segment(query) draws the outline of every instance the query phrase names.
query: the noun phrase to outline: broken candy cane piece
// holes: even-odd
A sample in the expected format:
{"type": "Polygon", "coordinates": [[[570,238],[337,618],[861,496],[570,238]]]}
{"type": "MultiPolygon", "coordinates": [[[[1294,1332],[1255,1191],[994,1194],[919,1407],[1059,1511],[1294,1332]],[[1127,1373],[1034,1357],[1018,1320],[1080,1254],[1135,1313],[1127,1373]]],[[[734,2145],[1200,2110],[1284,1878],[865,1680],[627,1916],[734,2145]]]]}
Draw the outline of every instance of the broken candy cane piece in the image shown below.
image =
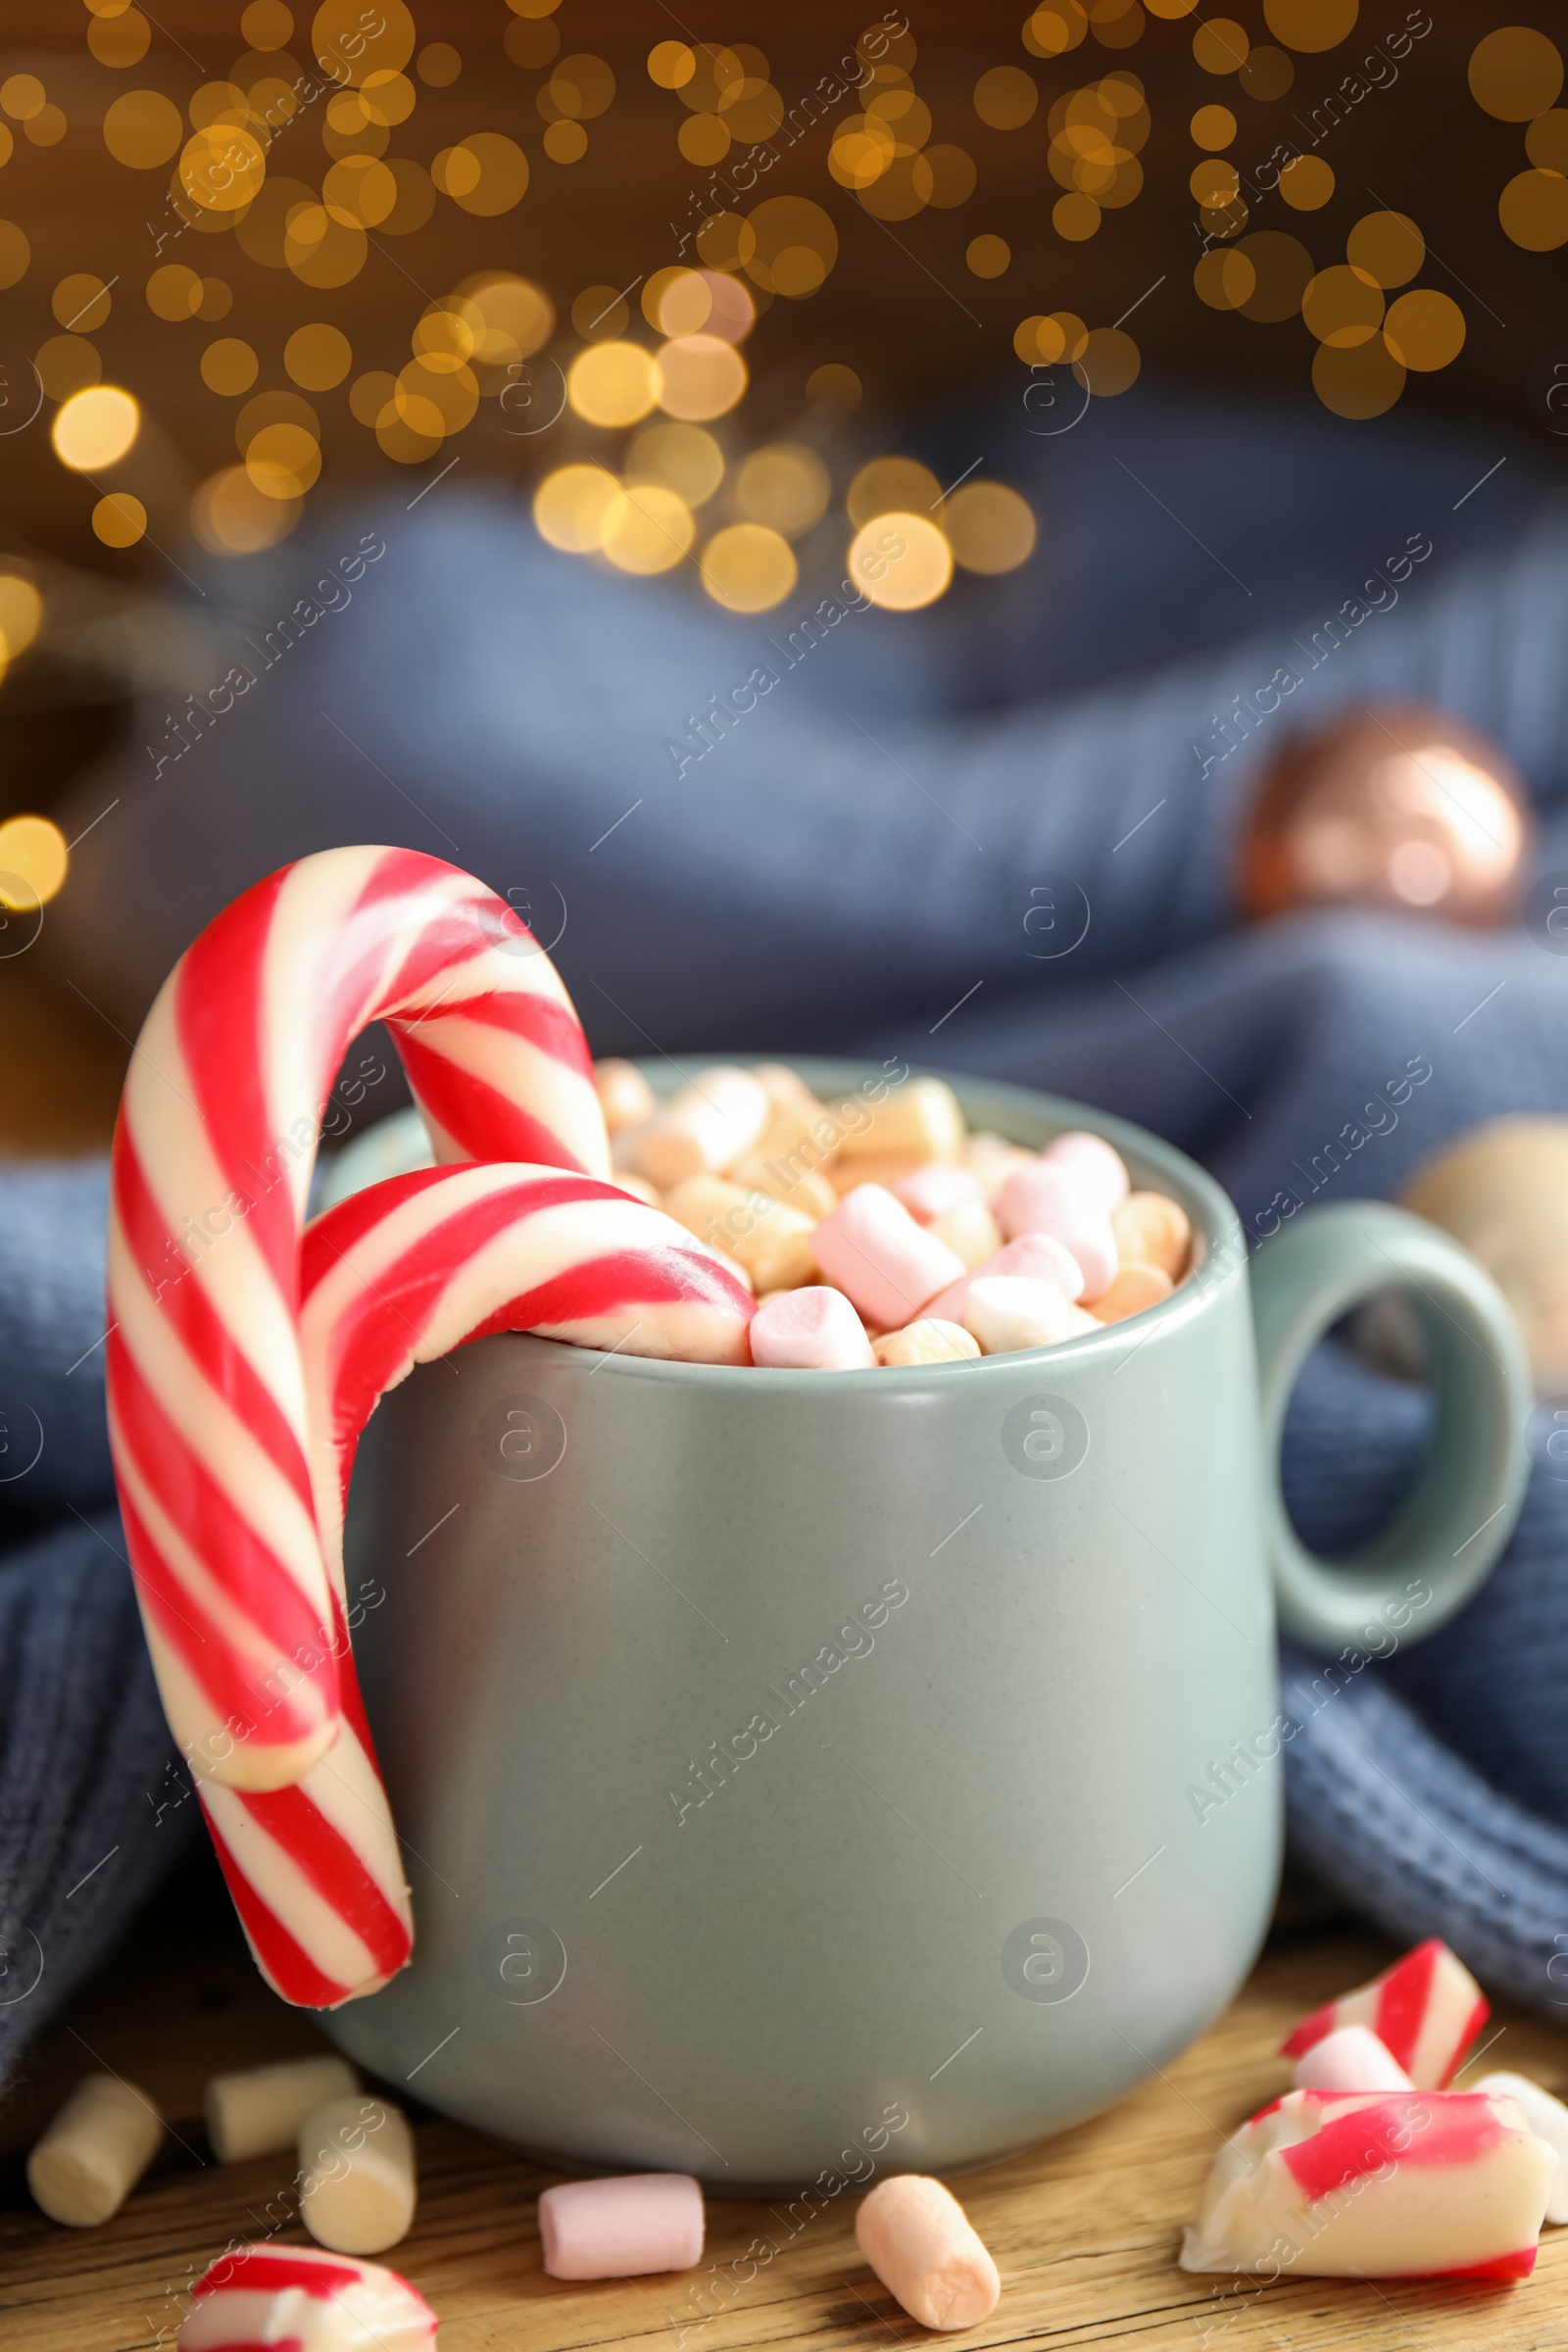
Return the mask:
{"type": "Polygon", "coordinates": [[[1530,2130],[1523,2109],[1507,2097],[1466,2092],[1335,2093],[1295,2089],[1251,2119],[1222,2147],[1203,2185],[1197,2226],[1186,2230],[1179,2264],[1188,2271],[1376,2278],[1455,2276],[1523,2278],[1533,2270],[1540,2228],[1556,2170],[1555,2152],[1530,2130]]]}
{"type": "Polygon", "coordinates": [[[540,2194],[538,2214],[545,2271],[554,2278],[576,2280],[641,2276],[691,2269],[702,2257],[705,2232],[705,2210],[701,2187],[693,2177],[675,2174],[657,2173],[559,2183],[540,2194]]]}
{"type": "Polygon", "coordinates": [[[1513,2098],[1523,2111],[1531,2130],[1556,2151],[1560,2162],[1545,2208],[1545,2221],[1556,2226],[1568,2222],[1568,2106],[1542,2086],[1517,2074],[1499,2070],[1483,2077],[1471,2087],[1483,2094],[1496,2093],[1513,2098]]]}
{"type": "Polygon", "coordinates": [[[177,2339],[179,2352],[258,2352],[265,2346],[288,2347],[290,2352],[423,2352],[436,2341],[437,2316],[403,2277],[374,2264],[293,2246],[244,2246],[219,2257],[197,2282],[177,2339]]]}
{"type": "Polygon", "coordinates": [[[1490,2014],[1489,2005],[1472,1976],[1443,1941],[1434,1936],[1413,1948],[1389,1970],[1301,2020],[1280,2047],[1280,2055],[1295,2060],[1338,2027],[1359,2023],[1374,2032],[1418,2088],[1438,2088],[1449,2082],[1463,2054],[1490,2014]]]}
{"type": "Polygon", "coordinates": [[[887,2179],[865,2196],[857,2212],[856,2237],[870,2268],[907,2313],[927,2328],[951,2332],[976,2325],[994,2310],[1000,2295],[1000,2279],[994,2260],[949,2189],[937,2180],[910,2175],[887,2179]]]}
{"type": "Polygon", "coordinates": [[[163,2137],[165,2128],[157,2107],[147,2096],[116,2076],[86,2076],[50,2124],[27,2157],[26,2178],[34,2200],[51,2219],[70,2227],[95,2227],[112,2219],[149,2165],[163,2137]]]}
{"type": "Polygon", "coordinates": [[[1293,2077],[1294,2086],[1340,2093],[1413,2089],[1411,2078],[1368,2028],[1353,2024],[1336,2029],[1317,2042],[1297,2061],[1293,2077]]]}

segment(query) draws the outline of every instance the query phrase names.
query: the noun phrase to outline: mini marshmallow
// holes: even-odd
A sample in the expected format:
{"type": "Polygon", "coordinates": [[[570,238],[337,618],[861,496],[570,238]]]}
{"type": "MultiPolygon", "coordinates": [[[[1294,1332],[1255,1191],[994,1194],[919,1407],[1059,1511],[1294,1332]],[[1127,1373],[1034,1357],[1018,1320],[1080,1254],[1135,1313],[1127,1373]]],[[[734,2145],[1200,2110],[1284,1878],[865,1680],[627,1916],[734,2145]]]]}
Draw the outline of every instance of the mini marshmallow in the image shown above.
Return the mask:
{"type": "Polygon", "coordinates": [[[760,1191],[816,1220],[832,1212],[840,1197],[829,1179],[815,1164],[800,1167],[790,1157],[779,1158],[768,1154],[760,1148],[736,1161],[728,1172],[730,1180],[750,1191],[760,1191]]]}
{"type": "Polygon", "coordinates": [[[1437,2091],[1348,2094],[1298,2088],[1260,2112],[1228,2140],[1214,2160],[1201,2191],[1198,2224],[1186,2230],[1179,2264],[1186,2271],[1358,2278],[1464,2277],[1524,2278],[1534,2268],[1539,2231],[1556,2170],[1555,2151],[1528,2128],[1523,2109],[1503,2095],[1437,2091]]]}
{"type": "Polygon", "coordinates": [[[1108,1288],[1118,1268],[1115,1243],[1108,1216],[1076,1170],[1042,1160],[1010,1177],[998,1198],[997,1218],[1009,1239],[1040,1231],[1057,1239],[1076,1260],[1083,1274],[1083,1301],[1090,1302],[1108,1288]]]}
{"type": "Polygon", "coordinates": [[[191,2302],[176,2338],[179,2352],[260,2352],[264,2346],[285,2347],[290,2352],[425,2352],[436,2343],[437,2316],[402,2276],[379,2266],[311,2249],[269,2244],[237,2247],[218,2257],[191,2290],[191,2302]]]}
{"type": "Polygon", "coordinates": [[[1373,2032],[1362,2025],[1339,2027],[1313,2045],[1297,2061],[1293,2075],[1294,2087],[1340,2093],[1413,2089],[1411,2079],[1373,2032]]]}
{"type": "Polygon", "coordinates": [[[687,2270],[699,2263],[704,2248],[705,2213],[702,2191],[695,2178],[679,2174],[656,2173],[617,2178],[572,2180],[550,2187],[538,2199],[538,2217],[546,2272],[556,2278],[577,2280],[622,2278],[687,2270]]]}
{"type": "Polygon", "coordinates": [[[967,1126],[956,1098],[947,1083],[932,1077],[911,1078],[890,1091],[880,1102],[869,1106],[872,1113],[865,1126],[843,1136],[838,1150],[845,1160],[884,1159],[906,1155],[911,1167],[935,1161],[956,1162],[960,1159],[967,1126]]]}
{"type": "Polygon", "coordinates": [[[416,2197],[413,2136],[402,2111],[378,2099],[356,2095],[327,2102],[313,2112],[301,2127],[297,2144],[298,2165],[304,2178],[299,2196],[300,2217],[318,2242],[343,2254],[376,2254],[401,2240],[412,2226],[416,2197]]]}
{"type": "Polygon", "coordinates": [[[1077,1262],[1058,1241],[1046,1234],[1027,1234],[1008,1244],[974,1271],[954,1283],[926,1305],[927,1316],[960,1322],[971,1280],[984,1276],[1017,1275],[1048,1282],[1071,1302],[1081,1298],[1083,1278],[1077,1262]]]}
{"type": "Polygon", "coordinates": [[[749,1326],[753,1363],[762,1367],[835,1370],[871,1368],[876,1364],[871,1346],[856,1308],[842,1292],[824,1285],[774,1293],[760,1302],[749,1326]]]}
{"type": "Polygon", "coordinates": [[[1474,1978],[1442,1940],[1434,1936],[1415,1947],[1383,1974],[1304,2018],[1281,2045],[1280,2056],[1295,2060],[1338,2027],[1361,2023],[1372,2030],[1419,2088],[1438,2088],[1448,2082],[1491,2011],[1474,1978]]]}
{"type": "Polygon", "coordinates": [[[955,1251],[966,1268],[976,1272],[999,1252],[1004,1245],[1002,1233],[989,1207],[983,1200],[962,1201],[928,1222],[927,1231],[955,1251]]]}
{"type": "Polygon", "coordinates": [[[752,1073],[727,1065],[714,1065],[704,1070],[643,1123],[616,1138],[630,1152],[630,1165],[664,1191],[694,1174],[722,1172],[757,1145],[768,1122],[770,1099],[752,1073]]]}
{"type": "Polygon", "coordinates": [[[1023,1276],[977,1275],[970,1283],[964,1305],[964,1324],[987,1356],[1051,1345],[1069,1336],[1070,1303],[1052,1285],[1023,1276]]]}
{"type": "Polygon", "coordinates": [[[608,1131],[612,1135],[621,1129],[636,1125],[653,1116],[657,1108],[657,1100],[644,1074],[630,1061],[614,1056],[594,1063],[594,1083],[608,1131]]]}
{"type": "Polygon", "coordinates": [[[883,2180],[864,2197],[857,2212],[856,2235],[864,2258],[880,2281],[914,2320],[933,2330],[957,2331],[977,2325],[995,2309],[1002,2289],[995,2262],[951,2191],[938,2180],[904,2174],[883,2180]]]}
{"type": "Polygon", "coordinates": [[[1156,1267],[1144,1264],[1121,1265],[1107,1288],[1093,1301],[1092,1314],[1102,1325],[1118,1322],[1143,1311],[1171,1295],[1173,1287],[1170,1277],[1156,1267]]]}
{"type": "Polygon", "coordinates": [[[993,1204],[1005,1182],[1018,1169],[1035,1165],[1039,1155],[990,1131],[977,1130],[966,1138],[962,1155],[963,1164],[973,1170],[982,1184],[988,1202],[993,1204]]]}
{"type": "Polygon", "coordinates": [[[875,1361],[883,1367],[903,1367],[979,1357],[981,1350],[978,1343],[969,1332],[955,1323],[933,1318],[923,1318],[901,1329],[883,1334],[872,1343],[875,1361]]]}
{"type": "Polygon", "coordinates": [[[861,1184],[840,1200],[835,1212],[816,1227],[811,1241],[817,1266],[829,1282],[839,1287],[861,1314],[874,1323],[887,1328],[901,1327],[916,1317],[929,1299],[965,1271],[957,1255],[918,1224],[892,1195],[877,1185],[861,1184]]]}
{"type": "Polygon", "coordinates": [[[27,2158],[26,2179],[34,2200],[51,2219],[72,2228],[96,2227],[112,2219],[155,2156],[164,2134],[164,2122],[154,2102],[136,2087],[108,2074],[85,2077],[49,2124],[27,2158]]]}
{"type": "Polygon", "coordinates": [[[889,1188],[919,1224],[928,1225],[949,1211],[967,1203],[985,1204],[985,1192],[978,1177],[969,1168],[946,1163],[931,1163],[896,1180],[889,1188]]]}
{"type": "Polygon", "coordinates": [[[204,2089],[204,2113],[210,2142],[220,2163],[234,2164],[290,2147],[307,2118],[329,2100],[348,2097],[361,2087],[356,2070],[342,2057],[325,2053],[210,2078],[204,2089]]]}
{"type": "Polygon", "coordinates": [[[687,1179],[664,1196],[663,1210],[699,1239],[743,1264],[757,1293],[793,1287],[812,1281],[816,1270],[810,1244],[812,1220],[762,1192],[749,1192],[726,1178],[701,1174],[687,1179]]]}
{"type": "Polygon", "coordinates": [[[1121,1264],[1146,1263],[1158,1267],[1176,1283],[1186,1267],[1191,1242],[1191,1225],[1186,1213],[1176,1201],[1158,1193],[1135,1192],[1112,1211],[1111,1224],[1121,1264]]]}
{"type": "Polygon", "coordinates": [[[1104,1139],[1089,1131],[1067,1131],[1055,1137],[1040,1155],[1047,1163],[1065,1167],[1077,1175],[1107,1216],[1112,1214],[1129,1197],[1130,1186],[1127,1169],[1119,1154],[1104,1139]]]}
{"type": "Polygon", "coordinates": [[[1545,2221],[1556,2226],[1568,2222],[1568,2106],[1537,2083],[1515,2073],[1500,2070],[1483,2077],[1471,2087],[1480,2094],[1500,2094],[1513,2099],[1522,2110],[1532,2132],[1555,2150],[1560,2164],[1546,2201],[1545,2221]]]}

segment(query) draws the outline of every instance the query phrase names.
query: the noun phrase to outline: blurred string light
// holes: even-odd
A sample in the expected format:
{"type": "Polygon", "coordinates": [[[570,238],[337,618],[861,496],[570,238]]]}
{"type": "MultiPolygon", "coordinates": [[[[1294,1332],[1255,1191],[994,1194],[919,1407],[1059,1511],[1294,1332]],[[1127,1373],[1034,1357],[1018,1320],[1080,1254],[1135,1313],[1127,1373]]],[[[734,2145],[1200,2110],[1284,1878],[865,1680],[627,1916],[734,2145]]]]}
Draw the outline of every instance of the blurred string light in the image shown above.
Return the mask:
{"type": "Polygon", "coordinates": [[[63,885],[69,868],[69,853],[65,839],[58,827],[45,817],[26,813],[0,823],[0,905],[14,912],[31,912],[52,899],[63,885]]]}
{"type": "Polygon", "coordinates": [[[36,638],[43,621],[44,610],[42,598],[31,581],[18,573],[0,571],[0,679],[12,663],[36,638]]]}
{"type": "Polygon", "coordinates": [[[1527,251],[1553,251],[1568,242],[1568,111],[1556,106],[1565,80],[1562,57],[1552,40],[1535,28],[1512,24],[1488,34],[1472,52],[1468,69],[1469,87],[1479,106],[1497,120],[1526,124],[1525,148],[1530,167],[1507,181],[1498,198],[1498,220],[1509,240],[1527,251]]]}
{"type": "Polygon", "coordinates": [[[133,396],[121,387],[101,384],[73,393],[60,408],[54,419],[51,438],[57,457],[71,469],[90,474],[119,463],[134,445],[140,426],[140,410],[133,396]]]}

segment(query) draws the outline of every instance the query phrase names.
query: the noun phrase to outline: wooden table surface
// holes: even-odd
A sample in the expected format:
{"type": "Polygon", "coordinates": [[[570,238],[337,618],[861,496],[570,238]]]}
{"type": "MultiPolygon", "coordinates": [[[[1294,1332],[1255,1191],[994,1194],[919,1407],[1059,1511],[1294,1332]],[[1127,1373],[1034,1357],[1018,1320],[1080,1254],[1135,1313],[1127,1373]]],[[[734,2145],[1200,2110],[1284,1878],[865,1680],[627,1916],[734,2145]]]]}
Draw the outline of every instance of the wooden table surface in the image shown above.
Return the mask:
{"type": "MultiPolygon", "coordinates": [[[[129,2352],[174,2338],[190,2281],[232,2237],[261,2237],[281,2214],[293,2165],[284,2155],[227,2168],[214,2162],[200,2122],[202,2082],[215,2071],[323,2046],[308,2017],[275,2001],[252,1970],[214,1874],[189,1870],[32,2046],[0,2115],[0,2343],[9,2352],[129,2352]],[[133,2079],[159,2100],[172,2127],[163,2154],[115,2221],[94,2232],[57,2229],[31,2206],[22,2171],[26,2145],[78,2075],[97,2064],[133,2079]]],[[[1188,2277],[1173,2260],[1205,2166],[1221,2136],[1283,2085],[1285,2072],[1271,2053],[1291,2020],[1387,1962],[1391,1950],[1340,1921],[1307,1936],[1276,1937],[1232,2011],[1173,2067],[1103,2117],[957,2184],[1003,2274],[1004,2297],[987,2325],[947,2340],[963,2347],[1037,2341],[1056,2352],[1119,2343],[1147,2352],[1320,2352],[1351,2345],[1372,2352],[1563,2352],[1568,2345],[1568,2230],[1547,2232],[1533,2280],[1508,2286],[1348,2282],[1286,2278],[1274,2284],[1188,2277]]],[[[555,2352],[623,2342],[667,2352],[738,2352],[738,2347],[812,2345],[828,2352],[935,2341],[894,2303],[858,2255],[849,2204],[824,2211],[705,2325],[689,2290],[706,2275],[583,2285],[553,2282],[542,2272],[533,2199],[553,2176],[476,2133],[415,2107],[420,2200],[414,2233],[388,2257],[441,2314],[443,2352],[555,2352]]],[[[1553,2027],[1504,2009],[1492,2020],[1490,2065],[1507,2065],[1560,2090],[1568,2078],[1568,2042],[1553,2027]]],[[[707,2259],[724,2266],[758,2236],[785,2231],[765,2204],[711,2200],[707,2259]]],[[[275,2241],[310,2243],[301,2229],[284,2224],[275,2241]]]]}

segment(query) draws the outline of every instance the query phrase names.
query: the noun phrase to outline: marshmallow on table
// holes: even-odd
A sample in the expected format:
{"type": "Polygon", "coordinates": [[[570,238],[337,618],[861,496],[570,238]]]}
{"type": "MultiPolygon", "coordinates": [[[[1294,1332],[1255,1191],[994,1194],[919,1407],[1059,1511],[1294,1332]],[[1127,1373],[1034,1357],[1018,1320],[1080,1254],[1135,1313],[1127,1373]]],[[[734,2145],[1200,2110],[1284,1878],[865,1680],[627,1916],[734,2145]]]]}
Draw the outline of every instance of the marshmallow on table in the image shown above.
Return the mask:
{"type": "Polygon", "coordinates": [[[1049,1164],[1061,1166],[1075,1173],[1107,1215],[1111,1214],[1128,1199],[1130,1187],[1126,1165],[1109,1142],[1089,1131],[1067,1131],[1055,1137],[1040,1155],[1049,1164]]]}
{"type": "Polygon", "coordinates": [[[856,2233],[861,2251],[875,2275],[912,2318],[932,2329],[954,2331],[975,2326],[993,2311],[1000,2297],[1000,2278],[993,2259],[951,2191],[937,2180],[906,2174],[886,2179],[866,2195],[857,2211],[856,2233]]]}
{"type": "Polygon", "coordinates": [[[876,1363],[871,1345],[855,1307],[842,1291],[826,1286],[810,1286],[774,1293],[760,1301],[749,1327],[753,1363],[761,1367],[833,1370],[872,1368],[876,1363]]]}
{"type": "Polygon", "coordinates": [[[811,1282],[816,1269],[811,1248],[812,1219],[764,1193],[751,1192],[727,1179],[708,1174],[688,1178],[663,1197],[663,1210],[695,1236],[743,1265],[758,1294],[811,1282]]]}
{"type": "Polygon", "coordinates": [[[1346,2093],[1413,2089],[1410,2077],[1370,2030],[1362,2025],[1339,2027],[1315,2043],[1296,2063],[1292,2079],[1295,2088],[1346,2093]]]}
{"type": "Polygon", "coordinates": [[[917,1317],[927,1301],[965,1271],[959,1256],[918,1224],[892,1194],[875,1184],[860,1184],[844,1197],[833,1213],[812,1232],[812,1247],[817,1266],[827,1281],[841,1289],[858,1311],[877,1326],[900,1327],[917,1317]]]}
{"type": "Polygon", "coordinates": [[[655,2172],[627,2177],[567,2181],[545,2190],[538,2200],[538,2218],[546,2272],[556,2278],[577,2280],[631,2277],[687,2270],[701,2261],[705,2234],[705,2211],[701,2187],[694,2177],[655,2172]]]}
{"type": "Polygon", "coordinates": [[[594,1063],[594,1082],[607,1129],[612,1135],[622,1129],[638,1124],[654,1115],[657,1108],[657,1099],[644,1074],[630,1061],[614,1056],[594,1063]]]}
{"type": "Polygon", "coordinates": [[[416,2199],[413,2135],[402,2112],[380,2100],[356,2094],[320,2105],[301,2126],[297,2144],[298,2164],[305,2178],[300,2192],[300,2217],[318,2243],[345,2254],[374,2254],[398,2242],[411,2228],[416,2199]]]}
{"type": "Polygon", "coordinates": [[[1018,1171],[1005,1183],[996,1202],[999,1222],[1010,1240],[1028,1233],[1044,1233],[1059,1241],[1080,1266],[1083,1278],[1082,1297],[1089,1303],[1108,1288],[1117,1270],[1117,1251],[1108,1214],[1076,1169],[1039,1159],[1030,1167],[1018,1171]]]}
{"type": "Polygon", "coordinates": [[[1204,2182],[1197,2226],[1186,2230],[1179,2264],[1187,2271],[1361,2278],[1443,2277],[1523,2278],[1534,2268],[1539,2231],[1556,2170],[1555,2151],[1530,2130],[1523,2109],[1506,2096],[1442,2091],[1345,2094],[1298,2088],[1258,2113],[1223,2145],[1204,2182]]]}
{"type": "Polygon", "coordinates": [[[727,1065],[714,1065],[704,1070],[638,1127],[622,1132],[618,1142],[636,1170],[665,1191],[695,1174],[722,1172],[756,1146],[768,1123],[769,1098],[761,1085],[749,1071],[727,1065]]]}
{"type": "Polygon", "coordinates": [[[1555,2150],[1560,2163],[1545,2205],[1545,2221],[1556,2226],[1568,2222],[1568,2106],[1537,2083],[1512,2072],[1498,2071],[1481,2078],[1472,2087],[1481,2094],[1500,2094],[1512,2098],[1522,2110],[1532,2132],[1555,2150]]]}
{"type": "Polygon", "coordinates": [[[958,1324],[933,1318],[923,1318],[901,1329],[883,1334],[872,1343],[877,1365],[895,1368],[974,1358],[981,1352],[977,1340],[958,1324]]]}
{"type": "Polygon", "coordinates": [[[1052,1345],[1070,1336],[1072,1305],[1051,1284],[1022,1276],[978,1274],[970,1284],[964,1305],[964,1324],[987,1356],[1052,1345]]]}
{"type": "Polygon", "coordinates": [[[1379,1976],[1301,2020],[1280,2046],[1280,2055],[1295,2060],[1338,2027],[1358,2023],[1372,2030],[1419,2088],[1438,2088],[1447,2082],[1490,2013],[1488,2004],[1472,1975],[1441,1939],[1428,1938],[1379,1976]]]}
{"type": "Polygon", "coordinates": [[[177,2335],[178,2352],[261,2352],[264,2346],[279,2347],[279,2352],[423,2352],[436,2341],[437,2316],[403,2277],[381,2266],[293,2246],[241,2246],[219,2257],[191,2289],[191,2304],[177,2335]]]}
{"type": "Polygon", "coordinates": [[[961,1322],[971,1281],[984,1276],[1018,1275],[1049,1283],[1068,1300],[1076,1302],[1082,1296],[1083,1278],[1077,1262],[1059,1242],[1046,1234],[1026,1234],[1007,1244],[972,1273],[966,1273],[926,1304],[927,1317],[961,1322]]]}
{"type": "Polygon", "coordinates": [[[1111,1214],[1112,1231],[1121,1264],[1142,1263],[1157,1266],[1175,1282],[1185,1269],[1191,1242],[1191,1225],[1184,1209],[1171,1198],[1151,1191],[1132,1193],[1111,1214]]]}
{"type": "Polygon", "coordinates": [[[70,2227],[96,2227],[112,2219],[149,2165],[163,2138],[165,2126],[156,2105],[142,2091],[111,2075],[86,2076],[53,2119],[27,2158],[26,2179],[34,2200],[51,2219],[70,2227]]]}
{"type": "Polygon", "coordinates": [[[294,2142],[303,2123],[326,2102],[358,2092],[361,2082],[354,2068],[339,2055],[323,2054],[227,2074],[208,2080],[204,2093],[204,2112],[209,2140],[217,2157],[226,2165],[284,2149],[294,2142]]]}
{"type": "Polygon", "coordinates": [[[1122,1265],[1107,1288],[1094,1301],[1091,1311],[1095,1319],[1103,1324],[1118,1322],[1143,1311],[1171,1295],[1173,1287],[1170,1277],[1157,1267],[1138,1263],[1122,1265]]]}

